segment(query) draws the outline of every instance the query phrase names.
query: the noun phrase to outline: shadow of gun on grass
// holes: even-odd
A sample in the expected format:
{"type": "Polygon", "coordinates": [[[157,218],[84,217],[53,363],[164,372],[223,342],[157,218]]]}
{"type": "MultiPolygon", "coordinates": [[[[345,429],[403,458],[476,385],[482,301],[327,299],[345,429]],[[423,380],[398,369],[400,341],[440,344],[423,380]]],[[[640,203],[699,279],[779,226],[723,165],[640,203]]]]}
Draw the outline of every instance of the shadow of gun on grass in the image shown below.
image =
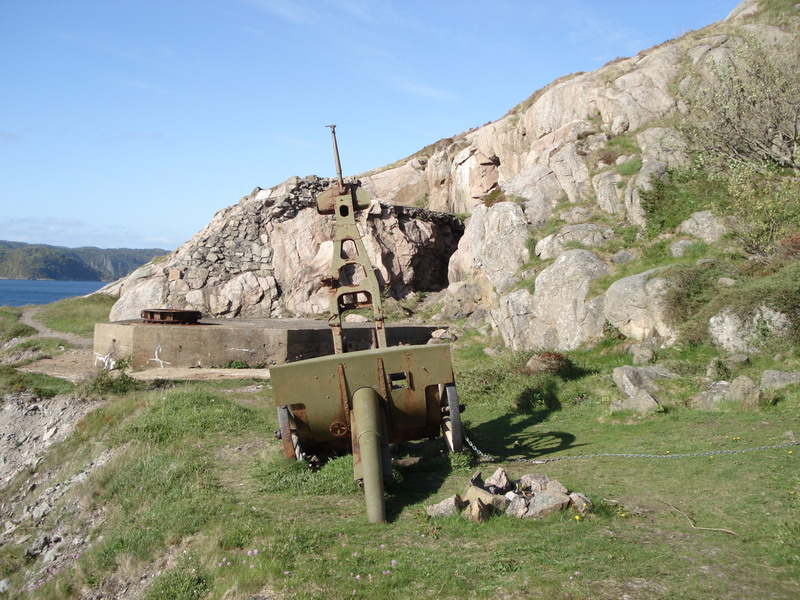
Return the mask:
{"type": "MultiPolygon", "coordinates": [[[[544,422],[549,415],[561,408],[555,394],[555,387],[546,384],[524,389],[515,400],[515,411],[470,428],[466,433],[481,451],[502,461],[522,458],[536,460],[564,450],[585,445],[575,443],[575,436],[569,432],[533,430],[533,427],[544,422]]],[[[454,470],[452,459],[441,453],[439,440],[428,442],[416,442],[407,444],[404,448],[422,457],[406,461],[397,460],[395,474],[400,478],[390,486],[386,504],[386,514],[389,521],[395,520],[406,507],[423,502],[435,495],[454,470]]],[[[469,472],[465,472],[465,483],[469,472]]]]}
{"type": "Polygon", "coordinates": [[[522,458],[536,460],[567,449],[584,445],[575,443],[575,436],[569,432],[532,430],[534,426],[544,423],[549,415],[561,409],[555,382],[547,381],[535,386],[528,387],[519,393],[514,402],[515,411],[470,428],[468,434],[478,449],[485,453],[503,460],[522,458]]]}

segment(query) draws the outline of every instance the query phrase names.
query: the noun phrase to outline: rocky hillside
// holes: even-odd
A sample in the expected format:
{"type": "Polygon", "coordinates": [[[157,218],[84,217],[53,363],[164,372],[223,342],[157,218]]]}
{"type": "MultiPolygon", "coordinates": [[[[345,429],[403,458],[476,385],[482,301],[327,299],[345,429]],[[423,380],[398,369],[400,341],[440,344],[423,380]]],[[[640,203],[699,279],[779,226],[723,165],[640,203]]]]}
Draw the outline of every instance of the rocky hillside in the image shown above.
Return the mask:
{"type": "MultiPolygon", "coordinates": [[[[333,218],[317,214],[313,198],[330,185],[332,181],[312,176],[304,179],[293,178],[271,190],[256,189],[237,204],[218,212],[207,226],[161,263],[146,265],[103,291],[121,295],[111,314],[111,320],[136,319],[143,308],[161,307],[198,310],[207,315],[227,317],[277,317],[322,314],[328,311],[328,289],[321,286],[323,278],[328,277],[333,246],[333,218]]],[[[371,261],[378,271],[378,279],[391,297],[403,298],[417,291],[440,290],[447,285],[447,264],[463,232],[463,224],[453,216],[417,208],[375,204],[360,215],[365,245],[371,261]]]]}
{"type": "MultiPolygon", "coordinates": [[[[712,120],[698,121],[702,110],[720,112],[708,103],[723,81],[733,82],[731,89],[748,89],[743,76],[768,81],[747,62],[757,55],[776,73],[791,73],[797,50],[798,7],[791,2],[746,0],[722,22],[608,64],[596,71],[565,76],[533,94],[498,121],[436,143],[405,160],[359,177],[376,202],[362,221],[370,236],[370,256],[394,298],[447,286],[442,296],[441,319],[465,318],[473,327],[490,326],[510,348],[572,349],[614,330],[634,339],[669,345],[678,340],[679,330],[668,296],[675,287],[669,274],[653,270],[717,252],[758,254],[741,241],[753,232],[754,224],[731,217],[737,207],[728,199],[712,203],[712,196],[725,196],[724,182],[741,182],[746,168],[752,189],[763,189],[766,165],[783,169],[780,181],[770,178],[771,189],[796,201],[796,164],[777,161],[771,149],[799,144],[796,133],[784,139],[780,124],[765,123],[750,155],[739,146],[732,149],[740,171],[711,175],[710,161],[697,170],[697,157],[722,156],[716,164],[725,163],[724,148],[698,145],[706,128],[713,134],[712,120]],[[445,214],[469,215],[462,238],[459,224],[445,214]]],[[[330,222],[315,214],[310,202],[325,182],[294,178],[270,190],[257,190],[237,205],[221,211],[207,227],[160,265],[148,266],[106,291],[122,294],[111,318],[132,318],[146,305],[199,309],[211,315],[277,316],[318,314],[327,311],[327,295],[319,284],[329,259],[330,222]]],[[[769,305],[749,306],[734,313],[709,314],[714,342],[746,347],[758,323],[771,332],[780,332],[793,317],[769,305]]],[[[773,104],[760,113],[783,114],[773,93],[773,104]]],[[[769,101],[771,93],[755,92],[755,103],[769,101]]],[[[789,88],[776,79],[775,90],[789,88]]]]}

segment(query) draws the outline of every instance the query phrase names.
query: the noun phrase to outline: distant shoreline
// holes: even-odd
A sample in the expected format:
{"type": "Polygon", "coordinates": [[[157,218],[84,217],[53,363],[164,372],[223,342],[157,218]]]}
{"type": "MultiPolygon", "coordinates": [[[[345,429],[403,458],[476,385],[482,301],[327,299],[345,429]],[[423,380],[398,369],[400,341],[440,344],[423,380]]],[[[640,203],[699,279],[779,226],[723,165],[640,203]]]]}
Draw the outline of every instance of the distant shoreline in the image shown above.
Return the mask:
{"type": "Polygon", "coordinates": [[[18,278],[6,277],[0,276],[0,280],[21,281],[52,281],[75,282],[98,283],[110,283],[116,281],[113,279],[106,280],[98,279],[64,279],[42,278],[18,278]]]}

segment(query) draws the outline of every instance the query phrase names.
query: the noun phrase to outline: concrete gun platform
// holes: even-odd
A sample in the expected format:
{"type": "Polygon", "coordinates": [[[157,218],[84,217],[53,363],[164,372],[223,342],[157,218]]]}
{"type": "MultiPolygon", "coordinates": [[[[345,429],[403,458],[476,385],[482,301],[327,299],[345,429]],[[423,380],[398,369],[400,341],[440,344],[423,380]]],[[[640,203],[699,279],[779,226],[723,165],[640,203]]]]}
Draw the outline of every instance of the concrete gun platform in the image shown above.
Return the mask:
{"type": "MultiPolygon", "coordinates": [[[[110,361],[130,359],[130,370],[135,371],[174,368],[218,368],[235,362],[264,367],[333,354],[334,350],[331,330],[326,321],[310,319],[201,319],[198,324],[180,325],[149,324],[139,320],[95,324],[93,349],[96,363],[108,365],[110,361]]],[[[387,339],[390,346],[403,344],[420,345],[427,343],[436,327],[401,323],[394,323],[386,325],[387,339]]],[[[351,350],[364,350],[371,346],[373,323],[345,323],[344,331],[351,350]]]]}

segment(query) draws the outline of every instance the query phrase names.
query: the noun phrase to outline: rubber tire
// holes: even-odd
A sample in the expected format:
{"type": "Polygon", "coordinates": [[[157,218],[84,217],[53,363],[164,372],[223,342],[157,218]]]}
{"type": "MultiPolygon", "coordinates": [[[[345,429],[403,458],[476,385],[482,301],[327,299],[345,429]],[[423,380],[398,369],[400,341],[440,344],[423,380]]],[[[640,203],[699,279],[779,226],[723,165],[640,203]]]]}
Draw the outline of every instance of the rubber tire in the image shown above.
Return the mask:
{"type": "Polygon", "coordinates": [[[281,439],[283,446],[284,454],[286,458],[300,460],[304,456],[299,444],[299,440],[296,434],[292,432],[291,425],[291,419],[289,410],[287,406],[277,406],[278,423],[281,434],[281,439]]]}

